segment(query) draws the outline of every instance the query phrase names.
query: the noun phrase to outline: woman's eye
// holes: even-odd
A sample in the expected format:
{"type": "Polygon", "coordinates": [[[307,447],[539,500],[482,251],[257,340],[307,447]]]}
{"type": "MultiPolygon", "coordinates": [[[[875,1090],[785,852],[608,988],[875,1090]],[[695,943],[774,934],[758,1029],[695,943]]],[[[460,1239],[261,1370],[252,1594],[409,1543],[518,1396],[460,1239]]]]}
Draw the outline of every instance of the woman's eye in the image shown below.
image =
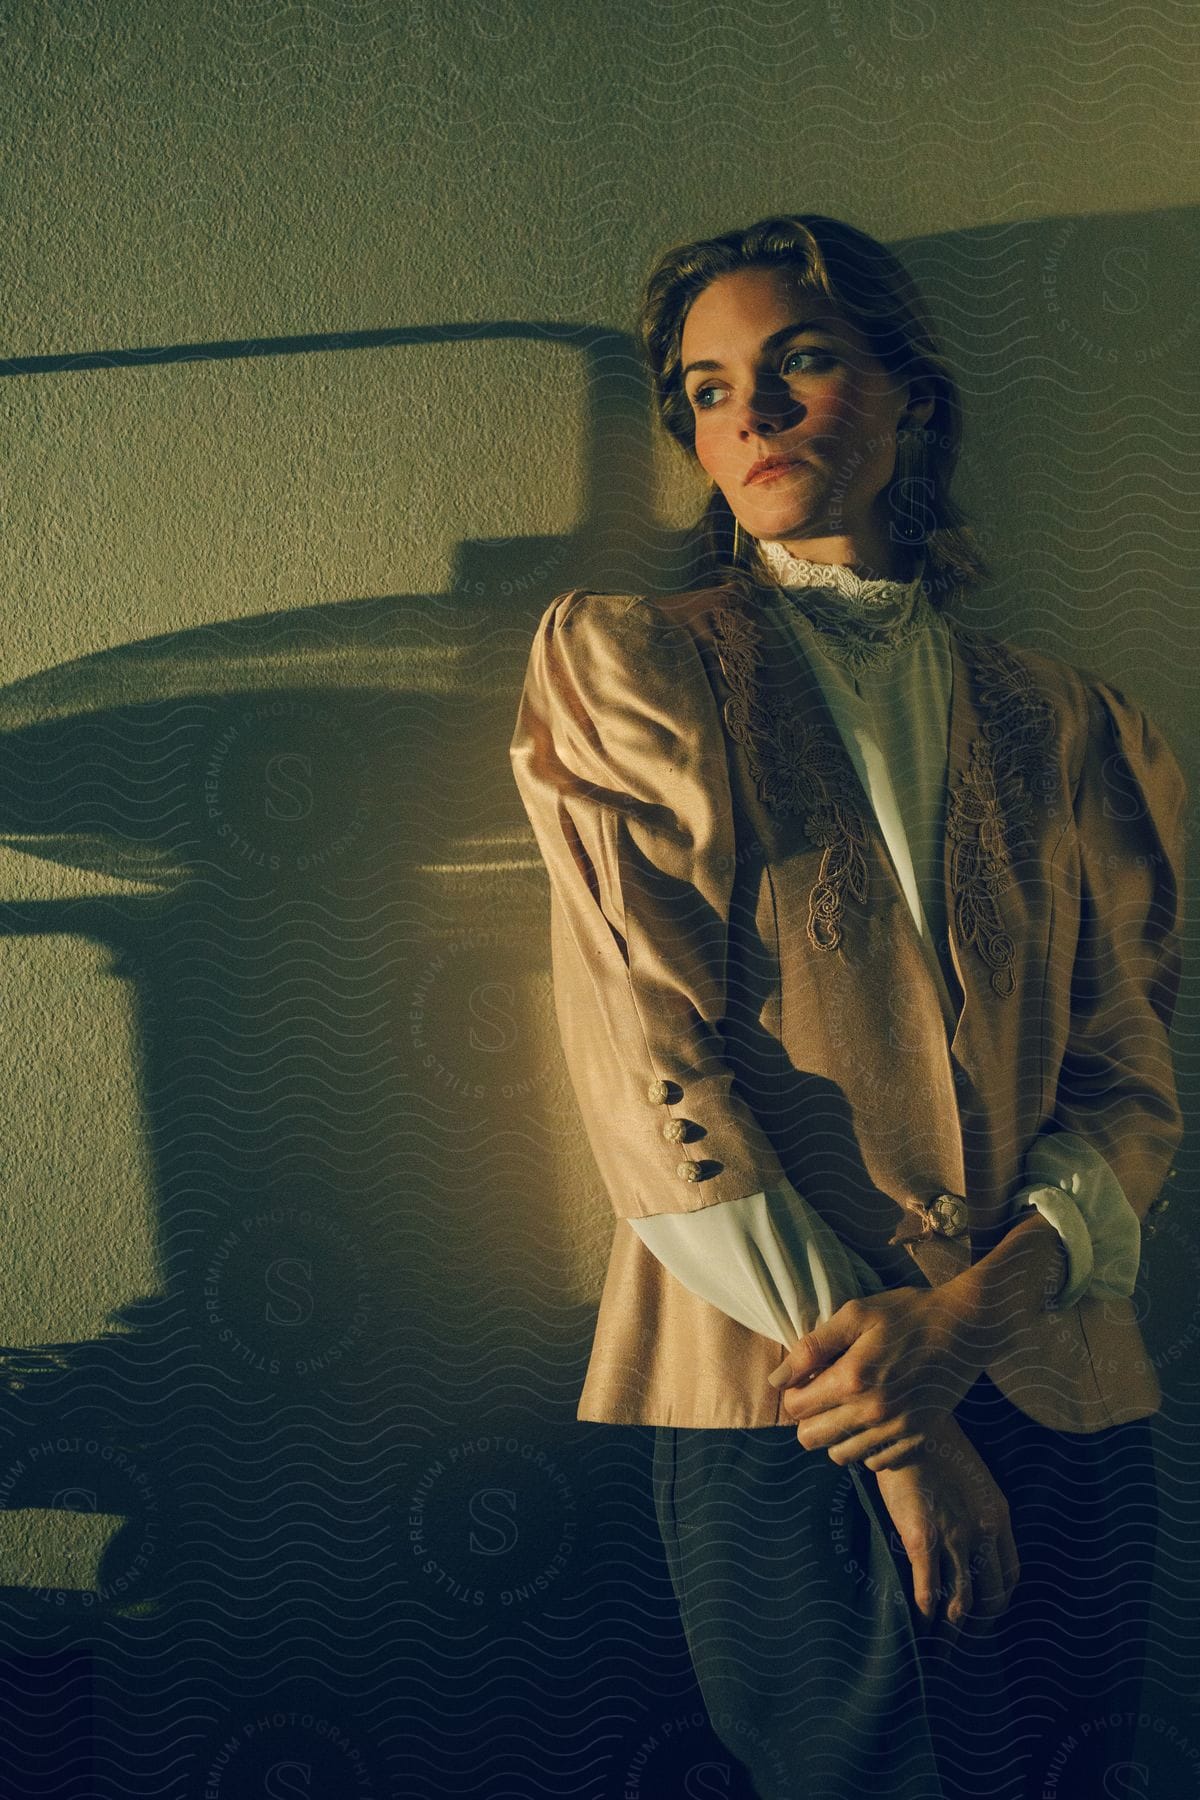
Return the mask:
{"type": "MultiPolygon", "coordinates": [[[[786,353],[783,359],[781,371],[784,375],[798,371],[791,366],[798,357],[804,359],[815,369],[822,370],[832,366],[836,359],[832,354],[820,349],[795,349],[786,353]]],[[[711,410],[715,402],[708,396],[719,396],[721,390],[718,385],[706,384],[692,391],[692,403],[696,410],[711,410]]]]}
{"type": "Polygon", "coordinates": [[[819,366],[830,364],[834,359],[826,352],[819,350],[791,350],[784,358],[783,373],[789,372],[789,365],[795,357],[804,357],[819,366]]]}

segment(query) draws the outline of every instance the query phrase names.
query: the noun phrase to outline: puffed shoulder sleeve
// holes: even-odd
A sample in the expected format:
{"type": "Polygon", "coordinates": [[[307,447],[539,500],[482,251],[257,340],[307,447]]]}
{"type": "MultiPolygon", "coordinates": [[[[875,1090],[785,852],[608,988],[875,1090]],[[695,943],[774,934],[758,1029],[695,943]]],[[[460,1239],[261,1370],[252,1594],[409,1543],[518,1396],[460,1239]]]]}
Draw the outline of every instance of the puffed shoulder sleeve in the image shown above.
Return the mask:
{"type": "Polygon", "coordinates": [[[1180,987],[1187,787],[1178,763],[1157,724],[1117,688],[1092,676],[1088,684],[1089,728],[1074,808],[1080,863],[1080,924],[1071,983],[1069,1035],[1058,1084],[1054,1122],[1093,1144],[1114,1174],[1137,1219],[1144,1220],[1161,1190],[1184,1130],[1168,1038],[1180,987]]]}
{"type": "Polygon", "coordinates": [[[555,1008],[565,1059],[593,1153],[619,1219],[693,1211],[782,1184],[786,1176],[768,1140],[737,1089],[723,1043],[729,910],[736,851],[726,744],[716,701],[698,646],[688,626],[653,600],[575,590],[552,601],[539,622],[531,649],[510,752],[514,777],[548,873],[555,1008]]]}

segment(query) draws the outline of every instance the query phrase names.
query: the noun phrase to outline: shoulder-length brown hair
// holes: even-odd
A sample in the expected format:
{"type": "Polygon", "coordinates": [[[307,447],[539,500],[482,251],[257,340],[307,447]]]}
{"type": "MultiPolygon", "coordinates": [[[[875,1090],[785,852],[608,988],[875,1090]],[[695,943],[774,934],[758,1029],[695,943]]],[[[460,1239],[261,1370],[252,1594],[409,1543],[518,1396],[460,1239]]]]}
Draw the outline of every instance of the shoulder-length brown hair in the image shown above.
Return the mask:
{"type": "MultiPolygon", "coordinates": [[[[748,267],[782,267],[803,291],[821,297],[862,333],[872,352],[894,378],[915,383],[935,400],[929,419],[916,435],[923,449],[921,512],[924,522],[925,581],[931,602],[940,605],[958,588],[983,584],[993,574],[963,513],[949,493],[961,446],[962,412],[959,388],[935,336],[924,301],[908,273],[890,250],[860,230],[826,215],[806,214],[768,217],[744,229],[674,247],[662,256],[644,283],[637,323],[659,416],[668,434],[695,459],[694,416],[681,377],[681,338],[691,301],[717,276],[748,267]]],[[[720,490],[715,488],[697,523],[701,553],[700,583],[763,571],[752,541],[744,538],[735,558],[732,512],[720,490]]],[[[889,487],[888,502],[899,511],[903,498],[889,487]]]]}

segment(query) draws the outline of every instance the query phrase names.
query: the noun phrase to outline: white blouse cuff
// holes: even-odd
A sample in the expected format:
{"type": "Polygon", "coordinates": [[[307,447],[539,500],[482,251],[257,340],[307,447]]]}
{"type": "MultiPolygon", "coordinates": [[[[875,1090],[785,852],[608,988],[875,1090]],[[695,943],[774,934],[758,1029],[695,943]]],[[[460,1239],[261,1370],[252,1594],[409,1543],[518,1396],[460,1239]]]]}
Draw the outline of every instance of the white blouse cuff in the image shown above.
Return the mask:
{"type": "Polygon", "coordinates": [[[1067,1261],[1067,1275],[1052,1303],[1051,1310],[1062,1311],[1073,1305],[1089,1291],[1094,1273],[1094,1255],[1092,1241],[1080,1210],[1070,1194],[1057,1186],[1034,1186],[1023,1190],[1017,1195],[1017,1206],[1032,1206],[1054,1227],[1062,1241],[1067,1261]]]}
{"type": "Polygon", "coordinates": [[[1016,1196],[1017,1205],[1033,1205],[1060,1233],[1069,1263],[1066,1280],[1053,1305],[1061,1310],[1085,1295],[1129,1298],[1134,1291],[1140,1259],[1141,1225],[1110,1165],[1092,1145],[1075,1133],[1063,1131],[1039,1135],[1026,1155],[1023,1172],[1026,1184],[1016,1196]]]}
{"type": "Polygon", "coordinates": [[[817,1323],[831,1317],[846,1300],[883,1288],[876,1271],[846,1246],[789,1183],[687,1213],[660,1214],[629,1221],[646,1245],[685,1286],[753,1331],[790,1348],[817,1323]]]}

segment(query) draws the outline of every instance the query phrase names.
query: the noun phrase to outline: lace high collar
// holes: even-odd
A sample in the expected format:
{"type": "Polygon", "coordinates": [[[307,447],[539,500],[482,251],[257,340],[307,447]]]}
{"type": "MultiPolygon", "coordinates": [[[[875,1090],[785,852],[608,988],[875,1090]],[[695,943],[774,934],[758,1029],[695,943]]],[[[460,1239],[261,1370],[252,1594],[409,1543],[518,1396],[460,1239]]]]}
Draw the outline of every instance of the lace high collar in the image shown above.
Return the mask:
{"type": "Polygon", "coordinates": [[[857,671],[889,662],[937,617],[924,589],[925,559],[923,554],[910,581],[863,577],[845,565],[819,563],[792,555],[781,542],[758,539],[758,548],[764,567],[796,609],[818,633],[828,656],[857,671]]]}
{"type": "Polygon", "coordinates": [[[924,557],[913,577],[907,583],[891,578],[863,578],[847,565],[820,563],[794,555],[779,541],[759,539],[758,549],[765,564],[782,587],[801,592],[819,592],[822,596],[831,593],[844,602],[848,611],[862,613],[879,622],[890,610],[907,611],[922,583],[924,572],[924,557]]]}

